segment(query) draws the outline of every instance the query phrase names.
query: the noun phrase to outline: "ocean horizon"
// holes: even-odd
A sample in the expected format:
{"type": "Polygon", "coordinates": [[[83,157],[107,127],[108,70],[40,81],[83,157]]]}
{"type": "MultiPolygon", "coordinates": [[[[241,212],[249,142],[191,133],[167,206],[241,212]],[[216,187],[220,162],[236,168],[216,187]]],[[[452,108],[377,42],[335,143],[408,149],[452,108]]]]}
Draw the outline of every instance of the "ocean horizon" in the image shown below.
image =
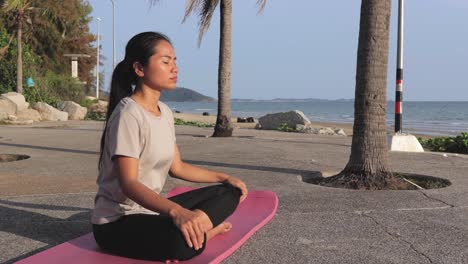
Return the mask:
{"type": "MultiPolygon", "coordinates": [[[[291,100],[283,99],[264,100],[248,99],[236,99],[231,102],[231,112],[233,117],[251,117],[258,118],[270,113],[284,112],[297,110],[301,111],[313,122],[323,122],[352,124],[354,120],[354,99],[340,99],[336,100],[316,99],[311,99],[295,99],[291,100]]],[[[460,134],[462,132],[468,132],[468,102],[464,101],[408,101],[403,103],[403,132],[424,134],[438,136],[452,136],[460,134]]],[[[173,111],[179,111],[188,113],[201,114],[208,111],[212,115],[216,115],[217,111],[217,102],[165,102],[170,106],[173,111]]],[[[388,126],[394,126],[394,106],[393,101],[388,101],[386,121],[388,126]]]]}

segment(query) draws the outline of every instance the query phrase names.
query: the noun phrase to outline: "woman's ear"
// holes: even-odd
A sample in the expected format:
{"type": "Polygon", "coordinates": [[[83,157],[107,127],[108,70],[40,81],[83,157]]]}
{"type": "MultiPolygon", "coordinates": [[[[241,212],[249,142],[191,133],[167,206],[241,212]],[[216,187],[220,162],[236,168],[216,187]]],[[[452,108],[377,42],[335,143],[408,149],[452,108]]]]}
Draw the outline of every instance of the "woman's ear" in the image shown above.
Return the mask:
{"type": "Polygon", "coordinates": [[[138,77],[144,77],[144,73],[142,64],[139,62],[134,62],[133,67],[133,68],[135,72],[138,77]]]}

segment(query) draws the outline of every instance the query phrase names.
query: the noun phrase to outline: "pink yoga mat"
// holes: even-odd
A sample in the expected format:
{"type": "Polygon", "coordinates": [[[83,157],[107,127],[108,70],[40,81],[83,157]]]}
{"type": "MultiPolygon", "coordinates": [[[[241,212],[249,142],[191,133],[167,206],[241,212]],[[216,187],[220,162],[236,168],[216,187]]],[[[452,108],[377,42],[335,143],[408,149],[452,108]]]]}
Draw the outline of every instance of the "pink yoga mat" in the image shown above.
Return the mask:
{"type": "MultiPolygon", "coordinates": [[[[198,264],[219,263],[234,252],[238,248],[251,236],[259,229],[272,219],[277,209],[278,201],[276,194],[270,191],[250,191],[248,196],[244,202],[240,204],[234,213],[226,221],[233,223],[233,227],[229,232],[219,235],[208,241],[205,251],[200,255],[188,261],[181,261],[180,263],[198,264]]],[[[32,256],[17,262],[19,264],[64,264],[135,264],[156,263],[153,261],[138,260],[115,256],[102,251],[97,247],[92,232],[83,236],[56,246],[32,256]]],[[[171,190],[168,196],[171,196],[191,190],[191,188],[182,187],[178,187],[171,190]]]]}

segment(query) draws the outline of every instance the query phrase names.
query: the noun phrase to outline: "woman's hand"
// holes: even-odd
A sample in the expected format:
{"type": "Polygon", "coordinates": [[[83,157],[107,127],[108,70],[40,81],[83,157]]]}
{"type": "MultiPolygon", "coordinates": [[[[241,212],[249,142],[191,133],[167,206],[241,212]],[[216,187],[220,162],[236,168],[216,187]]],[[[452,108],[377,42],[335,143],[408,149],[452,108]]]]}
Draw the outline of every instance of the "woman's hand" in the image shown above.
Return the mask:
{"type": "Polygon", "coordinates": [[[239,189],[241,189],[240,190],[242,194],[240,198],[240,202],[243,202],[247,196],[248,194],[248,190],[245,183],[241,180],[237,178],[232,176],[228,176],[226,180],[224,182],[229,184],[239,189]]]}
{"type": "Polygon", "coordinates": [[[194,248],[196,250],[201,249],[204,241],[204,234],[206,231],[204,228],[203,220],[203,216],[194,212],[179,206],[168,213],[172,218],[175,225],[179,228],[183,235],[189,247],[194,248]]]}

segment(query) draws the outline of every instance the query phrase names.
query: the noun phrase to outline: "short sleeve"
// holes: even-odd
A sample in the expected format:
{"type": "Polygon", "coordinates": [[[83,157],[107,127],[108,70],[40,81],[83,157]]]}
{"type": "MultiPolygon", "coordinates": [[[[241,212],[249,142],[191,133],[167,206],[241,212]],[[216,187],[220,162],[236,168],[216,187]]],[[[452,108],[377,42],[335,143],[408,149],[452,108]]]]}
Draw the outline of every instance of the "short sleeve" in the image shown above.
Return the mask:
{"type": "Polygon", "coordinates": [[[141,147],[140,128],[138,120],[131,114],[122,111],[119,115],[114,118],[111,123],[108,127],[108,141],[111,159],[118,155],[130,157],[138,159],[140,155],[141,151],[141,147]]]}
{"type": "Polygon", "coordinates": [[[174,118],[173,113],[170,107],[164,104],[163,105],[166,113],[167,111],[167,120],[171,129],[172,135],[172,136],[174,143],[176,143],[175,128],[174,122],[174,118]]]}

